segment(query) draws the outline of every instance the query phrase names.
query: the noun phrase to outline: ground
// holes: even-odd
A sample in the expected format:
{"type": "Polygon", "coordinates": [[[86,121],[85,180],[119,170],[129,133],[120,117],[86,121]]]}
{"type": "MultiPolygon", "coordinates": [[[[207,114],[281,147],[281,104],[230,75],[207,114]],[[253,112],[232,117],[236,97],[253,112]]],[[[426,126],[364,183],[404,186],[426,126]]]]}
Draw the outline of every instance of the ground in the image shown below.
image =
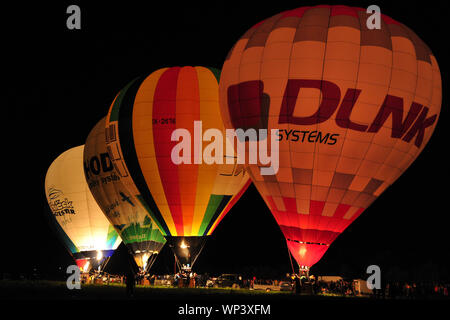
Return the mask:
{"type": "MultiPolygon", "coordinates": [[[[82,284],[80,290],[69,290],[65,282],[41,280],[33,281],[23,281],[4,280],[0,282],[0,299],[38,300],[57,299],[57,300],[72,299],[88,300],[93,299],[98,300],[123,299],[127,299],[125,284],[82,284]]],[[[263,290],[234,289],[230,288],[180,288],[157,286],[146,286],[136,285],[135,290],[134,299],[148,299],[160,301],[161,300],[174,299],[202,300],[207,299],[216,300],[220,300],[229,298],[234,299],[254,299],[267,301],[281,299],[295,299],[301,297],[286,291],[273,291],[267,292],[263,290]]],[[[309,296],[309,298],[320,299],[329,299],[333,297],[337,299],[345,299],[341,297],[330,295],[326,296],[309,296]]],[[[359,297],[355,299],[365,299],[359,297]]]]}
{"type": "Polygon", "coordinates": [[[139,314],[158,311],[166,313],[169,319],[201,319],[205,318],[244,319],[252,318],[267,319],[310,311],[322,314],[340,312],[344,310],[353,313],[357,312],[357,308],[361,308],[367,312],[382,312],[384,306],[388,306],[391,310],[392,304],[400,310],[411,310],[424,305],[430,301],[396,301],[378,300],[368,297],[351,297],[316,295],[317,296],[299,295],[288,292],[271,292],[225,288],[179,288],[136,286],[134,297],[127,297],[125,285],[119,284],[104,285],[100,284],[92,284],[82,285],[80,290],[69,290],[65,282],[49,281],[23,281],[1,280],[0,285],[0,306],[22,311],[42,311],[46,313],[57,307],[65,308],[71,312],[77,312],[78,308],[92,307],[103,315],[107,312],[114,316],[117,310],[125,308],[130,312],[139,314]],[[178,314],[190,307],[207,307],[217,312],[208,317],[204,315],[188,316],[178,314]],[[234,306],[238,306],[234,315],[224,314],[223,310],[224,306],[234,306]],[[262,309],[266,314],[242,314],[242,312],[254,312],[262,309]],[[30,304],[33,308],[22,308],[30,304]],[[269,305],[270,314],[266,313],[269,305]]]}

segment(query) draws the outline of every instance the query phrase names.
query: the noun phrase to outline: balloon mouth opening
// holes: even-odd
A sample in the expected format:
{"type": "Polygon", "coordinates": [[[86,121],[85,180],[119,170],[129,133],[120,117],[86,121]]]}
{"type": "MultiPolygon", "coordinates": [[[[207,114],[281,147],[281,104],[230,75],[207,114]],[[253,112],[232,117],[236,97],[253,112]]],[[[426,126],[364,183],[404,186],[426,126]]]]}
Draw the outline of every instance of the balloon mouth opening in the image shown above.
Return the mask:
{"type": "Polygon", "coordinates": [[[289,251],[290,257],[292,256],[295,260],[300,270],[300,274],[303,273],[308,274],[311,267],[318,262],[329,248],[330,244],[321,242],[304,241],[287,238],[286,240],[289,251]]]}
{"type": "Polygon", "coordinates": [[[108,262],[114,251],[115,250],[94,250],[90,251],[84,251],[78,252],[73,254],[75,260],[82,273],[87,273],[94,269],[99,272],[103,271],[103,270],[108,262]]]}
{"type": "Polygon", "coordinates": [[[136,250],[133,254],[135,260],[140,270],[146,273],[147,273],[151,270],[150,269],[154,263],[159,253],[158,251],[146,250],[136,250]]]}
{"type": "Polygon", "coordinates": [[[180,270],[188,272],[192,270],[193,265],[194,265],[206,242],[208,236],[192,236],[188,237],[182,236],[167,236],[166,239],[169,246],[172,250],[175,256],[176,262],[180,270]]]}
{"type": "Polygon", "coordinates": [[[329,246],[329,244],[316,242],[311,242],[296,240],[291,239],[287,238],[286,240],[288,241],[295,242],[301,244],[316,245],[329,246]]]}

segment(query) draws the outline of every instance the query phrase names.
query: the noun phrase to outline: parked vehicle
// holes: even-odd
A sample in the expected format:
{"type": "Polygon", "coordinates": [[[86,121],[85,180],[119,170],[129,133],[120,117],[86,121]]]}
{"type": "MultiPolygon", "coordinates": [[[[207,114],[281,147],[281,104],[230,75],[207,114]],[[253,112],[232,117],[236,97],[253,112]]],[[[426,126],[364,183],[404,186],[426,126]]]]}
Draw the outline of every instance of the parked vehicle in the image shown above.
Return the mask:
{"type": "Polygon", "coordinates": [[[281,284],[282,282],[275,280],[255,280],[253,284],[253,289],[256,290],[265,290],[266,292],[275,291],[280,291],[281,289],[281,284]]]}
{"type": "Polygon", "coordinates": [[[218,288],[229,287],[237,289],[242,288],[244,287],[243,283],[243,279],[241,275],[235,274],[224,274],[220,276],[219,276],[214,283],[213,286],[214,287],[218,288]]]}
{"type": "Polygon", "coordinates": [[[293,289],[293,283],[290,281],[283,281],[281,282],[280,283],[280,291],[292,291],[293,289]]]}
{"type": "Polygon", "coordinates": [[[166,275],[162,276],[160,275],[159,277],[158,275],[154,281],[154,285],[157,286],[171,286],[173,285],[174,277],[173,275],[166,275]]]}
{"type": "Polygon", "coordinates": [[[207,279],[206,283],[206,287],[209,288],[215,287],[214,286],[217,280],[218,279],[214,277],[212,278],[207,279]]]}

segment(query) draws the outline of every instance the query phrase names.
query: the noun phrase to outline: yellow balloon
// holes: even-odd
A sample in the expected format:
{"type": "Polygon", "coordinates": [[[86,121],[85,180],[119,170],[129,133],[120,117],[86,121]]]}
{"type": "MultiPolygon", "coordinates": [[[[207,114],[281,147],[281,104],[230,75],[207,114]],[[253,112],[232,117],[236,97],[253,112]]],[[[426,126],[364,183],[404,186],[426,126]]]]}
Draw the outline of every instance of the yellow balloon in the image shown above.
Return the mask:
{"type": "Polygon", "coordinates": [[[84,145],[67,150],[54,160],[48,169],[45,180],[45,190],[48,203],[59,228],[63,231],[60,235],[79,266],[83,271],[87,271],[93,267],[104,266],[109,258],[120,243],[120,238],[101,210],[93,196],[86,181],[83,166],[83,153],[84,145]]]}

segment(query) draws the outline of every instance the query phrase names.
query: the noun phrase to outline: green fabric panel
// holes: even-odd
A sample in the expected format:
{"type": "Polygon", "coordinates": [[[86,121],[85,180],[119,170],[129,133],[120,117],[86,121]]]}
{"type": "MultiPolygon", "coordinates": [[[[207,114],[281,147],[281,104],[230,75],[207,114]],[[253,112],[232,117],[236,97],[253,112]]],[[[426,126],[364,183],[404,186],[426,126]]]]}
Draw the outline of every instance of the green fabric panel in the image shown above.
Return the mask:
{"type": "Polygon", "coordinates": [[[202,236],[205,234],[206,230],[218,207],[221,203],[223,196],[224,195],[214,195],[214,194],[210,196],[210,197],[206,211],[199,230],[199,234],[196,236],[202,236]]]}
{"type": "Polygon", "coordinates": [[[112,249],[117,240],[118,234],[112,225],[109,225],[107,237],[107,247],[112,249]]]}
{"type": "Polygon", "coordinates": [[[125,244],[148,241],[152,241],[160,243],[165,243],[165,239],[163,235],[158,231],[160,230],[153,228],[152,224],[148,225],[142,225],[139,223],[133,223],[128,226],[121,232],[121,236],[125,244]]]}
{"type": "Polygon", "coordinates": [[[144,225],[149,227],[150,229],[151,237],[150,235],[150,240],[161,243],[165,243],[167,241],[166,240],[155,223],[154,224],[150,218],[151,217],[145,216],[144,221],[144,225]]]}
{"type": "Polygon", "coordinates": [[[163,227],[163,225],[156,219],[155,218],[152,212],[144,200],[141,195],[137,195],[137,197],[140,202],[153,219],[154,223],[155,222],[163,236],[167,236],[168,233],[167,233],[163,227]]]}
{"type": "Polygon", "coordinates": [[[133,223],[124,228],[122,232],[121,231],[121,236],[126,245],[127,244],[137,242],[147,241],[151,240],[150,237],[151,235],[149,231],[150,231],[148,227],[141,227],[140,223],[133,223]]]}
{"type": "Polygon", "coordinates": [[[151,238],[153,241],[161,243],[165,243],[166,241],[166,240],[160,231],[156,228],[152,226],[151,233],[151,238]]]}
{"type": "Polygon", "coordinates": [[[150,218],[146,215],[143,222],[143,225],[152,225],[152,222],[150,218]]]}
{"type": "Polygon", "coordinates": [[[215,222],[226,207],[227,205],[230,201],[232,197],[233,196],[228,195],[224,195],[223,194],[222,199],[213,216],[210,220],[209,224],[204,232],[206,234],[209,232],[215,222]]]}
{"type": "Polygon", "coordinates": [[[118,121],[119,117],[119,114],[120,106],[122,102],[124,96],[128,89],[137,79],[134,79],[134,80],[128,83],[119,93],[112,107],[110,116],[109,121],[118,121]]]}
{"type": "Polygon", "coordinates": [[[221,70],[215,68],[209,67],[207,68],[213,73],[216,78],[218,83],[219,83],[220,80],[221,70]]]}

